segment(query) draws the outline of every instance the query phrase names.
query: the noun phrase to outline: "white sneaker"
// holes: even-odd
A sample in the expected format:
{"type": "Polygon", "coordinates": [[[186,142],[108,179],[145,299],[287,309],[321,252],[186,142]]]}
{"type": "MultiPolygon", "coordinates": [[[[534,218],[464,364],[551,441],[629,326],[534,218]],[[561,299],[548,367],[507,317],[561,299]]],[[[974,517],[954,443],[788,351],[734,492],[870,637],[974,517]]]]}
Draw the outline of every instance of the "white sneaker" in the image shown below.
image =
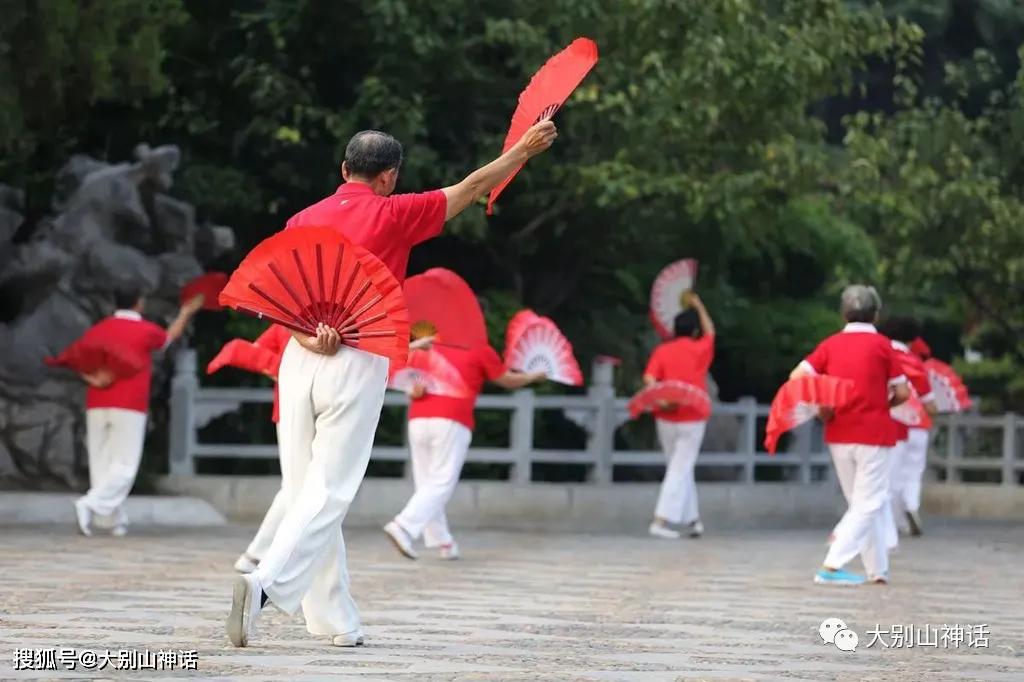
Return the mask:
{"type": "Polygon", "coordinates": [[[398,525],[395,521],[391,521],[382,528],[397,550],[406,557],[413,560],[418,559],[418,555],[413,546],[412,540],[402,527],[398,525]]]}
{"type": "Polygon", "coordinates": [[[688,527],[688,534],[690,538],[697,538],[701,537],[704,533],[704,527],[701,521],[698,519],[691,523],[688,527]]]}
{"type": "Polygon", "coordinates": [[[122,524],[118,524],[111,529],[111,535],[115,537],[122,537],[126,536],[128,531],[127,526],[122,524]]]}
{"type": "Polygon", "coordinates": [[[233,586],[232,606],[226,622],[227,633],[232,644],[237,647],[247,647],[256,620],[261,610],[260,602],[262,593],[261,585],[255,574],[247,574],[236,577],[233,586]]]}
{"type": "Polygon", "coordinates": [[[680,532],[653,522],[649,527],[649,534],[652,536],[664,539],[678,539],[681,537],[680,532]]]}
{"type": "Polygon", "coordinates": [[[364,635],[361,629],[352,632],[333,636],[332,641],[333,646],[340,647],[354,647],[364,645],[364,635]]]}
{"type": "Polygon", "coordinates": [[[92,519],[92,512],[83,502],[80,498],[74,504],[78,527],[81,534],[88,537],[92,537],[92,531],[91,527],[92,519]]]}
{"type": "Polygon", "coordinates": [[[238,558],[234,564],[234,568],[238,573],[247,574],[254,572],[258,566],[258,561],[249,556],[247,553],[242,553],[238,558]]]}
{"type": "Polygon", "coordinates": [[[460,551],[457,543],[453,541],[449,544],[443,545],[439,548],[439,554],[441,559],[446,560],[457,560],[460,556],[460,551]]]}

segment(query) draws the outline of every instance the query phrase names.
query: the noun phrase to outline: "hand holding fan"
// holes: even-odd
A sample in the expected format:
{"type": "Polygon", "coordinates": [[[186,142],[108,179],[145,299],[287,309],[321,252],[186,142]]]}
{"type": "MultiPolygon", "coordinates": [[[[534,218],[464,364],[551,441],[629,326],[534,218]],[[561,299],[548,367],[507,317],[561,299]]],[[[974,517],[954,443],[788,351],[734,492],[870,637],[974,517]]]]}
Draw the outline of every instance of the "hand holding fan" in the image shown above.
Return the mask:
{"type": "Polygon", "coordinates": [[[641,390],[629,401],[628,406],[631,419],[635,419],[646,412],[652,412],[664,409],[666,405],[671,405],[673,410],[677,410],[688,419],[695,421],[703,421],[709,419],[711,412],[711,400],[707,392],[687,382],[670,380],[656,383],[641,390]]]}
{"type": "Polygon", "coordinates": [[[939,412],[948,413],[961,412],[970,408],[971,402],[967,388],[959,375],[950,365],[934,358],[930,358],[924,361],[932,387],[936,408],[939,412]]]}
{"type": "Polygon", "coordinates": [[[911,397],[902,403],[890,409],[891,418],[911,428],[927,428],[931,423],[931,419],[926,410],[923,404],[915,393],[912,393],[911,397]]]}
{"type": "Polygon", "coordinates": [[[387,357],[393,361],[404,362],[407,354],[409,331],[407,312],[400,285],[384,264],[365,249],[352,243],[337,230],[320,227],[299,227],[282,231],[262,242],[250,252],[235,271],[220,295],[220,302],[241,312],[263,318],[298,332],[314,336],[319,323],[334,328],[344,345],[387,357]]]}
{"type": "Polygon", "coordinates": [[[697,261],[693,259],[684,259],[672,263],[664,268],[657,276],[652,286],[649,312],[651,321],[659,335],[664,339],[672,338],[675,317],[688,305],[685,299],[692,290],[696,279],[697,269],[697,261]]]}
{"type": "Polygon", "coordinates": [[[56,357],[48,357],[43,360],[50,367],[64,367],[82,374],[93,374],[101,370],[109,371],[115,379],[123,379],[133,376],[144,369],[148,359],[131,350],[120,346],[112,340],[82,338],[74,342],[56,357]]]}
{"type": "MultiPolygon", "coordinates": [[[[577,38],[566,48],[552,57],[537,71],[521,94],[503,145],[502,153],[506,152],[520,140],[529,128],[542,120],[551,118],[574,91],[598,61],[598,49],[595,42],[587,38],[577,38]]],[[[486,209],[487,215],[493,215],[493,206],[497,198],[523,166],[520,165],[490,192],[486,209]]]]}
{"type": "Polygon", "coordinates": [[[426,337],[436,337],[435,342],[446,345],[473,348],[488,344],[488,339],[483,313],[475,294],[468,284],[453,271],[443,268],[433,268],[421,274],[407,279],[404,286],[411,336],[414,340],[426,337]]]}
{"type": "Polygon", "coordinates": [[[546,318],[539,318],[535,321],[517,327],[517,337],[508,336],[509,342],[505,349],[505,365],[511,369],[526,372],[543,372],[548,380],[573,386],[580,386],[583,382],[583,376],[578,363],[573,354],[572,346],[553,322],[546,318]]]}
{"type": "Polygon", "coordinates": [[[456,398],[466,398],[471,396],[471,391],[457,368],[436,351],[414,351],[410,353],[408,365],[394,372],[389,381],[389,388],[410,393],[416,385],[423,386],[428,394],[456,398]]]}
{"type": "Polygon", "coordinates": [[[202,294],[203,298],[202,309],[207,310],[219,310],[223,308],[219,301],[219,295],[228,282],[228,275],[218,272],[210,272],[191,280],[181,289],[180,303],[185,304],[202,294]]]}
{"type": "Polygon", "coordinates": [[[854,384],[851,380],[824,375],[802,375],[783,384],[772,401],[767,425],[765,444],[769,453],[775,453],[779,439],[783,433],[817,417],[821,408],[836,411],[845,406],[853,397],[854,384]]]}

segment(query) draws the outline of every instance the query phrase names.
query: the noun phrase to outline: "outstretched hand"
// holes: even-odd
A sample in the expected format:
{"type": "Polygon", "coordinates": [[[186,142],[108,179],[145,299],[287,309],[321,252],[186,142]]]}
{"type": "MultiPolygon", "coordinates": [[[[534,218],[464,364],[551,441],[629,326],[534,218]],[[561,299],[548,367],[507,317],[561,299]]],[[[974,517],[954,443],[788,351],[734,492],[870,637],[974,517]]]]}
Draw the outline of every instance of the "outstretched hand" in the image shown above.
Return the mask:
{"type": "Polygon", "coordinates": [[[526,153],[527,158],[531,158],[551,147],[558,134],[557,129],[553,121],[546,119],[535,124],[528,129],[516,144],[520,149],[526,153]]]}

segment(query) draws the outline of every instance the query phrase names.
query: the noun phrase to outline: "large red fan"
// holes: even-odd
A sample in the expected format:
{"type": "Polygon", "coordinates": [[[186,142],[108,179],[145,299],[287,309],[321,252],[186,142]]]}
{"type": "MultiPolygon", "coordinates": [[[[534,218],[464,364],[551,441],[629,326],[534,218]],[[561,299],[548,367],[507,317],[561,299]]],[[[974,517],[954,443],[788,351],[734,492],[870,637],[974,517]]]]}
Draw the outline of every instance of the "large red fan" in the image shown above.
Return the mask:
{"type": "Polygon", "coordinates": [[[403,364],[408,352],[409,326],[406,308],[400,285],[384,264],[365,249],[352,243],[337,230],[320,227],[300,227],[285,230],[263,241],[250,252],[235,271],[220,296],[221,303],[245,313],[260,317],[302,333],[314,335],[320,323],[338,330],[343,344],[385,357],[403,364]]]}
{"type": "Polygon", "coordinates": [[[783,433],[817,417],[822,407],[837,410],[845,406],[853,397],[854,385],[851,380],[824,375],[803,375],[784,383],[773,399],[770,409],[766,431],[765,445],[768,452],[774,454],[780,437],[783,433]]]}
{"type": "Polygon", "coordinates": [[[684,259],[672,263],[661,270],[652,285],[649,310],[650,318],[658,334],[664,339],[672,338],[675,317],[685,308],[685,298],[693,288],[697,273],[697,261],[693,259],[684,259]]]}
{"type": "Polygon", "coordinates": [[[224,367],[228,366],[273,377],[277,376],[277,370],[280,360],[280,356],[270,350],[243,339],[234,339],[227,342],[212,360],[208,364],[206,370],[208,374],[212,374],[224,367]]]}
{"type": "Polygon", "coordinates": [[[404,285],[404,291],[412,337],[436,336],[439,343],[472,349],[487,344],[488,340],[484,317],[478,301],[470,286],[453,271],[443,268],[433,268],[421,274],[408,278],[404,285]]]}
{"type": "Polygon", "coordinates": [[[471,396],[471,391],[457,368],[439,352],[418,350],[410,352],[408,365],[392,373],[389,383],[390,388],[408,393],[417,385],[423,386],[428,394],[457,398],[465,398],[471,396]]]}
{"type": "Polygon", "coordinates": [[[949,365],[934,358],[930,358],[924,361],[932,387],[936,409],[942,413],[961,412],[970,408],[971,402],[967,388],[958,373],[949,365]]]}
{"type": "MultiPolygon", "coordinates": [[[[502,150],[506,152],[520,140],[528,129],[543,119],[551,118],[578,86],[598,61],[598,49],[595,42],[587,38],[577,38],[566,48],[552,57],[536,72],[520,95],[502,150]]],[[[519,166],[490,192],[487,205],[487,215],[493,214],[493,206],[497,198],[523,166],[519,166]]]]}
{"type": "Polygon", "coordinates": [[[102,369],[111,372],[116,379],[128,378],[145,369],[147,359],[136,352],[119,346],[111,341],[83,337],[73,343],[57,356],[44,358],[45,365],[56,367],[65,367],[84,374],[92,374],[102,369]]]}
{"type": "Polygon", "coordinates": [[[628,407],[631,418],[635,419],[644,413],[667,409],[678,411],[688,420],[697,421],[706,421],[711,415],[711,400],[707,392],[692,384],[681,381],[669,380],[656,383],[641,390],[629,400],[628,407]]]}
{"type": "Polygon", "coordinates": [[[515,337],[507,336],[509,343],[505,349],[505,365],[511,369],[526,372],[543,372],[548,380],[574,386],[582,385],[583,377],[578,362],[574,356],[571,344],[552,321],[546,318],[539,319],[523,326],[515,337]]]}
{"type": "Polygon", "coordinates": [[[228,282],[228,276],[220,272],[210,272],[191,280],[181,289],[180,300],[183,305],[200,294],[204,297],[202,309],[209,310],[219,310],[223,307],[219,301],[219,295],[228,282]]]}

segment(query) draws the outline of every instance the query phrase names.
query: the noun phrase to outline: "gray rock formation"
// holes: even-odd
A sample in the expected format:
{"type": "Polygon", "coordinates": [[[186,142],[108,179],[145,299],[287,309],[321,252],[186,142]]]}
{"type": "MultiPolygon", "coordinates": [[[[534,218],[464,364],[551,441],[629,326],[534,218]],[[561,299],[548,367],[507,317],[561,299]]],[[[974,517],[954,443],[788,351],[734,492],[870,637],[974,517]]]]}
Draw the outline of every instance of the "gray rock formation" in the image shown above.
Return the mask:
{"type": "MultiPolygon", "coordinates": [[[[196,224],[194,207],[166,194],[181,157],[176,146],[137,146],[133,163],[108,164],[85,156],[73,156],[58,173],[52,204],[54,213],[30,225],[24,225],[22,192],[0,184],[0,299],[3,303],[0,325],[0,481],[26,487],[80,487],[87,473],[84,445],[83,384],[70,372],[45,367],[43,357],[58,353],[95,322],[113,311],[112,291],[121,284],[137,285],[148,291],[146,317],[161,322],[175,313],[180,286],[205,270],[203,266],[234,246],[233,234],[228,228],[196,224]]],[[[169,364],[157,357],[154,387],[158,390],[169,364]]]]}

